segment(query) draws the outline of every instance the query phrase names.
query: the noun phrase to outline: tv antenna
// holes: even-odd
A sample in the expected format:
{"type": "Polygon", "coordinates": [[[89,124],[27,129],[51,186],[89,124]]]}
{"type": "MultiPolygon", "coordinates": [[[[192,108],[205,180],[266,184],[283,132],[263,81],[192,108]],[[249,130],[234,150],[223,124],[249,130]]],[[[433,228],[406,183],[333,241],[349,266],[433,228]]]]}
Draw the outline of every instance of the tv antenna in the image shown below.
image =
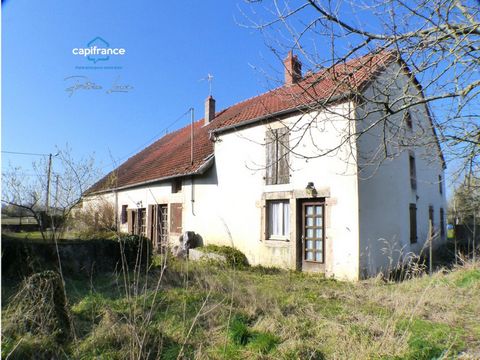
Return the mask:
{"type": "Polygon", "coordinates": [[[204,80],[208,81],[209,85],[209,96],[213,95],[212,94],[212,84],[214,77],[214,76],[209,73],[208,73],[206,77],[201,79],[200,80],[200,81],[204,81],[204,80]]]}

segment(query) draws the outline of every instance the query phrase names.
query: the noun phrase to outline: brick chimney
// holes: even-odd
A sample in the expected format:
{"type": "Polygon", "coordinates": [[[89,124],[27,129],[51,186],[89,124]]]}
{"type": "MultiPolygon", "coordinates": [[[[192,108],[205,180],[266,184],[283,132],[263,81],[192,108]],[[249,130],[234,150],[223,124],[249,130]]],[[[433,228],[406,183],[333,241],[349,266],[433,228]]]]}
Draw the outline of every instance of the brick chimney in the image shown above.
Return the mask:
{"type": "Polygon", "coordinates": [[[302,79],[302,75],[301,64],[297,56],[292,54],[292,51],[289,51],[287,57],[284,61],[285,73],[285,84],[288,85],[294,84],[302,79]]]}
{"type": "Polygon", "coordinates": [[[214,118],[215,116],[215,100],[211,95],[206,99],[205,104],[205,110],[204,125],[208,125],[214,118]]]}

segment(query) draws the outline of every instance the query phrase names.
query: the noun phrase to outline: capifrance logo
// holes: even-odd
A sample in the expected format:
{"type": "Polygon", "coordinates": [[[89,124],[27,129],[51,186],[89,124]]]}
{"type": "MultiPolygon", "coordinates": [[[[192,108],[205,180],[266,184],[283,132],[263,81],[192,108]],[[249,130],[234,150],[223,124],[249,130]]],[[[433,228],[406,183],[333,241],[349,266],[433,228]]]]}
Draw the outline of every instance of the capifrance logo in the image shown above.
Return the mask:
{"type": "Polygon", "coordinates": [[[110,56],[122,56],[126,54],[126,48],[111,48],[109,43],[101,37],[97,37],[92,40],[88,42],[85,48],[72,48],[72,54],[76,56],[81,56],[86,57],[89,61],[93,61],[95,64],[99,61],[105,61],[110,59],[110,56]]]}

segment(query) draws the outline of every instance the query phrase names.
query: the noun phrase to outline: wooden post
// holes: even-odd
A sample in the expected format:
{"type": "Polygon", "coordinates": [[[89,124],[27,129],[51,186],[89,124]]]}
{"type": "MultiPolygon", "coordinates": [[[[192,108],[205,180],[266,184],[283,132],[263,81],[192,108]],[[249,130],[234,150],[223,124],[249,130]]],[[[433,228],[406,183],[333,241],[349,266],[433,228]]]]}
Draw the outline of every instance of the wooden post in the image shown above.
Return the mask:
{"type": "Polygon", "coordinates": [[[429,275],[432,275],[433,271],[433,252],[432,248],[433,232],[432,219],[429,219],[429,275]]]}

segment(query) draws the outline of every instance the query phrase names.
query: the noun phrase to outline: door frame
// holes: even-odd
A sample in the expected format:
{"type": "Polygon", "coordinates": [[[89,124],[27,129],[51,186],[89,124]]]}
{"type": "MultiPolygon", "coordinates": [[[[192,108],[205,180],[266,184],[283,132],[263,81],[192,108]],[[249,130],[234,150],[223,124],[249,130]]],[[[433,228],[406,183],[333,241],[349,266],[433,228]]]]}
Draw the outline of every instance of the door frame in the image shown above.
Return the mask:
{"type": "Polygon", "coordinates": [[[297,243],[296,250],[297,248],[296,264],[297,270],[303,271],[324,272],[327,259],[325,251],[326,247],[326,234],[325,230],[326,220],[326,203],[325,198],[306,198],[297,200],[297,214],[296,218],[297,230],[297,243]],[[307,205],[316,205],[314,206],[322,205],[322,211],[322,262],[313,261],[305,259],[305,214],[305,209],[307,205]]]}

